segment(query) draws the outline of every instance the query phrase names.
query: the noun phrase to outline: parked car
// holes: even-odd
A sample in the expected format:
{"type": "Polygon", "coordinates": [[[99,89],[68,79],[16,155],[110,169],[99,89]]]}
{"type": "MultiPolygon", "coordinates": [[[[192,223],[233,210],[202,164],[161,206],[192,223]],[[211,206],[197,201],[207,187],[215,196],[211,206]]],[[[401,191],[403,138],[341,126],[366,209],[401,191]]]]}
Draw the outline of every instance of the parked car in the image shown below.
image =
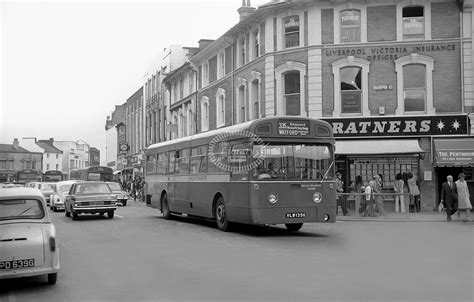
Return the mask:
{"type": "Polygon", "coordinates": [[[121,203],[122,203],[123,206],[126,206],[128,201],[129,197],[127,193],[121,186],[118,182],[106,182],[110,189],[111,189],[112,193],[117,195],[117,201],[121,203]]]}
{"type": "Polygon", "coordinates": [[[65,200],[65,213],[66,217],[72,216],[73,221],[77,219],[79,214],[85,213],[102,215],[106,213],[109,219],[114,218],[114,213],[117,208],[117,197],[105,182],[95,181],[85,181],[83,182],[79,182],[72,184],[68,195],[65,200]]]}
{"type": "Polygon", "coordinates": [[[46,275],[49,284],[55,284],[60,267],[59,260],[59,252],[56,240],[56,234],[55,227],[51,221],[44,197],[39,190],[30,188],[10,188],[6,189],[0,189],[0,279],[14,278],[41,275],[46,275]]]}
{"type": "Polygon", "coordinates": [[[65,181],[57,182],[54,191],[50,196],[50,209],[54,211],[54,212],[58,210],[64,210],[65,206],[65,202],[66,196],[67,196],[72,185],[73,184],[77,182],[79,182],[75,180],[68,180],[70,181],[65,181]]]}

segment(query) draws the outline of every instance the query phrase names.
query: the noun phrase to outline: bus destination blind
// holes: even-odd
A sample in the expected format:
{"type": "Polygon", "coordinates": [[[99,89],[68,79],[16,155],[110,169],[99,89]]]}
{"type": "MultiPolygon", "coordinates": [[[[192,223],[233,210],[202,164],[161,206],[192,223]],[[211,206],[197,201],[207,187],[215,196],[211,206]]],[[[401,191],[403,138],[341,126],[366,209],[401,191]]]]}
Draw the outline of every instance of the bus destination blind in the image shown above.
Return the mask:
{"type": "Polygon", "coordinates": [[[282,136],[308,136],[309,134],[309,121],[278,121],[278,134],[282,136]]]}

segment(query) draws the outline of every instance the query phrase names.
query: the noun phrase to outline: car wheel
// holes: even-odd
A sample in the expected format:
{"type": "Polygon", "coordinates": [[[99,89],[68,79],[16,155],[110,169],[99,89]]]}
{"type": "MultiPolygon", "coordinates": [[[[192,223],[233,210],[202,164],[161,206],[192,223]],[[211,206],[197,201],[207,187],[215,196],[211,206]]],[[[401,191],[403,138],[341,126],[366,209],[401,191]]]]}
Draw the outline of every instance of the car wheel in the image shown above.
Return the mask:
{"type": "Polygon", "coordinates": [[[55,273],[51,273],[53,274],[49,274],[47,275],[48,283],[52,285],[56,284],[57,280],[57,275],[59,274],[55,273]]]}
{"type": "Polygon", "coordinates": [[[114,216],[114,211],[109,211],[107,214],[108,219],[112,219],[114,216]]]}
{"type": "Polygon", "coordinates": [[[67,207],[65,207],[65,215],[66,217],[70,217],[71,216],[69,210],[68,212],[67,207]]]}
{"type": "Polygon", "coordinates": [[[78,213],[72,212],[72,218],[73,220],[77,220],[78,218],[78,213]]]}
{"type": "Polygon", "coordinates": [[[171,218],[171,214],[169,209],[169,205],[167,197],[167,195],[166,193],[163,197],[162,201],[162,205],[161,207],[163,216],[165,219],[169,219],[171,218]]]}
{"type": "Polygon", "coordinates": [[[304,223],[293,223],[291,224],[285,224],[286,227],[288,231],[293,231],[291,232],[298,231],[302,228],[303,224],[304,223]]]}
{"type": "Polygon", "coordinates": [[[127,204],[127,200],[123,200],[122,202],[123,206],[126,206],[127,204]]]}
{"type": "Polygon", "coordinates": [[[215,213],[215,217],[217,225],[217,226],[220,230],[225,232],[230,230],[231,225],[229,221],[228,221],[224,199],[221,195],[216,202],[215,213]]]}

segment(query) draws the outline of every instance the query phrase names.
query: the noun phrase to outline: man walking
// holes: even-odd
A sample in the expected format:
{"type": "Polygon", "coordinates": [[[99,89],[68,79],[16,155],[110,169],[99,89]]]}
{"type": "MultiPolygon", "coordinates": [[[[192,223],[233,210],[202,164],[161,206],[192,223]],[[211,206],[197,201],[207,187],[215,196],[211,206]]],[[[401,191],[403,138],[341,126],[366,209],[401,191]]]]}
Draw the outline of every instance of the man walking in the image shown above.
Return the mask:
{"type": "Polygon", "coordinates": [[[443,183],[442,186],[440,201],[441,202],[443,203],[446,209],[447,217],[447,221],[452,221],[451,215],[452,216],[457,210],[457,192],[456,185],[453,181],[453,177],[449,174],[447,177],[447,182],[443,183]]]}
{"type": "Polygon", "coordinates": [[[344,191],[344,183],[342,179],[342,172],[337,170],[336,175],[336,198],[338,206],[341,206],[342,211],[344,216],[347,216],[348,214],[347,206],[345,196],[341,194],[337,194],[339,193],[343,193],[344,191]]]}

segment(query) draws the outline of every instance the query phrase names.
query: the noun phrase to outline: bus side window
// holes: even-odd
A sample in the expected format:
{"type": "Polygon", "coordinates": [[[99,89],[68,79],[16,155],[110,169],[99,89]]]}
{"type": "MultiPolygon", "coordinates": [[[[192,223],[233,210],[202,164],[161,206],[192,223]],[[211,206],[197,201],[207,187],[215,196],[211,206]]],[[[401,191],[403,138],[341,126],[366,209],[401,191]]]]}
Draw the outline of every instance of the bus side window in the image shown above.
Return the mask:
{"type": "Polygon", "coordinates": [[[177,164],[176,164],[178,171],[175,173],[184,174],[188,174],[189,172],[190,150],[188,149],[184,149],[180,151],[180,157],[177,161],[177,164]]]}
{"type": "Polygon", "coordinates": [[[174,152],[169,152],[169,156],[168,173],[166,174],[174,174],[175,172],[175,165],[177,153],[176,151],[172,151],[174,152]]]}
{"type": "Polygon", "coordinates": [[[168,171],[168,153],[164,152],[166,153],[162,153],[158,154],[157,171],[157,173],[163,175],[167,173],[168,171]]]}

